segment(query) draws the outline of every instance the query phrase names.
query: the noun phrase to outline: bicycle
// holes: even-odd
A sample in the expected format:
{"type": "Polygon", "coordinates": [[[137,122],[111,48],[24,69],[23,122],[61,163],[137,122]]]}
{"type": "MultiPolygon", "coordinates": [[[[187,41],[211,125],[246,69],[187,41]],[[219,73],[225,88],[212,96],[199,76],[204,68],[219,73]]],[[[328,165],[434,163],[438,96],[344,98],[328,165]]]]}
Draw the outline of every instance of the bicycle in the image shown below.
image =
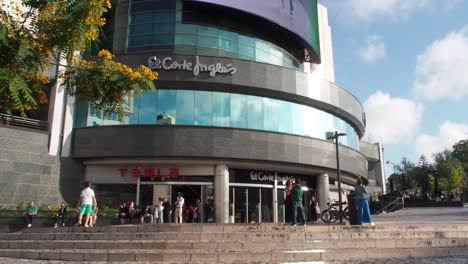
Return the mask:
{"type": "MultiPolygon", "coordinates": [[[[321,213],[321,220],[326,223],[332,222],[336,222],[339,218],[339,202],[337,201],[330,201],[327,203],[328,207],[328,208],[321,213]]],[[[349,207],[346,202],[342,202],[342,206],[346,205],[343,209],[342,207],[342,212],[343,218],[349,221],[349,207]]]]}

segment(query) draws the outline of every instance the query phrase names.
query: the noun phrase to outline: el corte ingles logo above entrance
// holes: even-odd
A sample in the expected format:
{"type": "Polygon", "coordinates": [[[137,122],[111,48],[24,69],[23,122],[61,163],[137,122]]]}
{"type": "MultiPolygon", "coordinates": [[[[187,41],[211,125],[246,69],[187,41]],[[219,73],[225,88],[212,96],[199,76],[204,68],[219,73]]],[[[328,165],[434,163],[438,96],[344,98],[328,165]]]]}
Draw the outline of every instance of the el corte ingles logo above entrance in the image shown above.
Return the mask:
{"type": "Polygon", "coordinates": [[[230,64],[224,65],[220,63],[208,64],[204,64],[200,62],[199,56],[195,56],[195,62],[192,62],[185,59],[182,61],[177,61],[172,58],[173,57],[167,56],[161,59],[155,56],[148,57],[148,64],[149,68],[157,70],[163,69],[164,70],[177,70],[188,71],[192,72],[194,76],[198,76],[202,72],[208,72],[210,77],[214,77],[218,74],[228,74],[233,75],[237,72],[237,68],[230,64]]]}

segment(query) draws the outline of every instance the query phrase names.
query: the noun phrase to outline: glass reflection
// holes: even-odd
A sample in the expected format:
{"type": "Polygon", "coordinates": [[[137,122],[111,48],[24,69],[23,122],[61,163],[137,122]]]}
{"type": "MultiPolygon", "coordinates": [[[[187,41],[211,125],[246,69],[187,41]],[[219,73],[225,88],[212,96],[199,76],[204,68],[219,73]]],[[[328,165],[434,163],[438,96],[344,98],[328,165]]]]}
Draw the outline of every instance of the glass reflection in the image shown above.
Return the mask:
{"type": "Polygon", "coordinates": [[[359,150],[359,139],[353,127],[343,120],[329,113],[307,106],[280,100],[256,96],[218,92],[191,90],[168,90],[160,89],[156,91],[144,91],[141,96],[135,96],[130,103],[129,115],[120,122],[115,114],[104,117],[102,111],[94,108],[78,105],[75,109],[76,127],[87,126],[115,125],[126,124],[159,124],[211,126],[244,128],[285,133],[316,138],[325,140],[325,134],[329,131],[338,131],[346,133],[345,137],[340,137],[341,144],[359,150]]]}
{"type": "Polygon", "coordinates": [[[230,93],[213,92],[213,126],[229,127],[230,125],[230,93]]]}
{"type": "Polygon", "coordinates": [[[212,111],[213,113],[212,104],[212,92],[202,91],[197,91],[195,95],[195,106],[194,110],[195,114],[195,120],[194,124],[197,125],[211,126],[213,124],[213,120],[212,111]]]}

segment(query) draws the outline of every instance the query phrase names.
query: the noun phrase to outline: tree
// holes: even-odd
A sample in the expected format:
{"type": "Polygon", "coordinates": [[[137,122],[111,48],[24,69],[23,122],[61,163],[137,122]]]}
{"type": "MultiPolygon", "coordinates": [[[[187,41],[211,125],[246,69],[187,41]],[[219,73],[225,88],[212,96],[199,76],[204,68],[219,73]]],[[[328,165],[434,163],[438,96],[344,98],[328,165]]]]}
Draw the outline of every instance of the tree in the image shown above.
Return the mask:
{"type": "Polygon", "coordinates": [[[102,110],[106,113],[116,112],[121,119],[125,113],[127,99],[135,93],[139,94],[144,90],[155,89],[153,82],[157,77],[157,73],[144,66],[134,69],[113,60],[113,56],[108,50],[101,50],[96,57],[84,59],[96,42],[98,35],[106,21],[103,16],[111,7],[110,0],[22,0],[20,4],[16,4],[12,1],[2,1],[0,15],[0,112],[27,116],[29,112],[37,110],[39,104],[48,102],[43,86],[51,81],[44,72],[51,66],[61,66],[58,76],[64,79],[62,88],[79,100],[86,100],[90,105],[102,110]]]}
{"type": "Polygon", "coordinates": [[[468,139],[464,139],[466,140],[461,140],[455,144],[453,146],[452,156],[461,162],[464,169],[463,185],[465,201],[468,199],[468,139]]]}
{"type": "Polygon", "coordinates": [[[414,177],[413,180],[417,187],[419,187],[422,193],[426,193],[430,192],[433,187],[431,183],[430,176],[432,171],[432,167],[430,163],[428,161],[425,155],[421,155],[418,164],[418,166],[414,167],[414,174],[413,172],[414,177]]]}
{"type": "Polygon", "coordinates": [[[451,191],[457,188],[463,187],[463,181],[464,173],[462,163],[458,159],[454,158],[449,150],[443,150],[445,151],[435,154],[436,177],[439,181],[439,188],[446,191],[451,191]]]}

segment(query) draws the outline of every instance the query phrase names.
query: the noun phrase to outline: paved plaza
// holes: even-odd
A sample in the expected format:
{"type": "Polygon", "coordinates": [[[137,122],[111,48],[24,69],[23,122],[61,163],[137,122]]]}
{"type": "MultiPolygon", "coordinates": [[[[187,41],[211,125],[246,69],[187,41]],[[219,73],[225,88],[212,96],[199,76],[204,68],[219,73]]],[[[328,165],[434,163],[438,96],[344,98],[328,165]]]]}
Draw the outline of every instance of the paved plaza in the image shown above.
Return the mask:
{"type": "Polygon", "coordinates": [[[397,224],[408,223],[443,223],[445,222],[450,223],[454,223],[459,222],[468,224],[468,207],[443,207],[439,208],[407,208],[400,211],[384,214],[373,216],[373,220],[377,223],[386,224],[399,223],[397,224]]]}

